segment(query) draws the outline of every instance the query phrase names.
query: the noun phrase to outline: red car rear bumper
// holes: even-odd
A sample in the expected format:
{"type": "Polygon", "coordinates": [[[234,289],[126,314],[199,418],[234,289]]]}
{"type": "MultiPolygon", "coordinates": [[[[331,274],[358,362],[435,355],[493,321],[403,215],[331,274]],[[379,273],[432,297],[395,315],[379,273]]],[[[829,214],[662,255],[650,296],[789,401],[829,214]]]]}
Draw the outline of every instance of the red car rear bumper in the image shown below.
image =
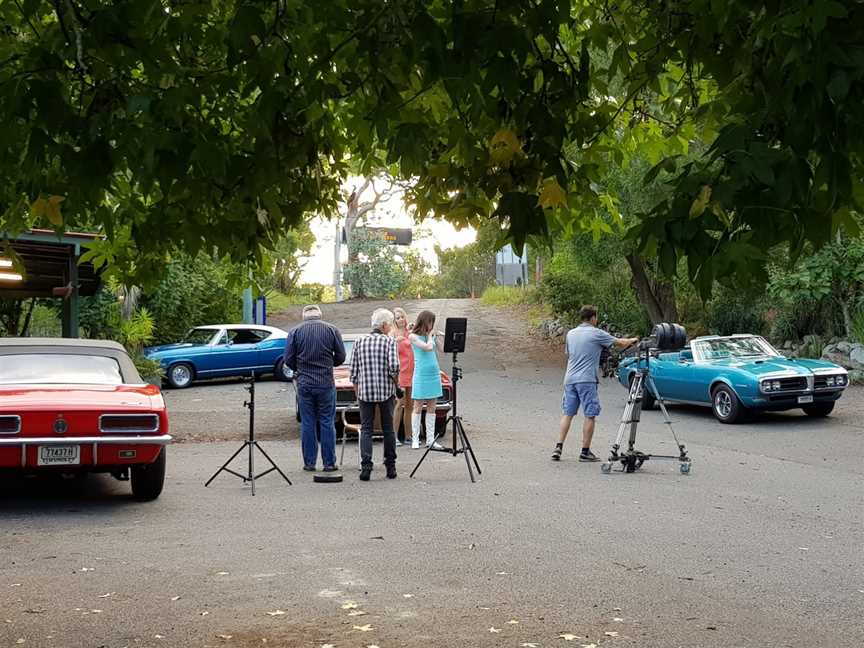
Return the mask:
{"type": "Polygon", "coordinates": [[[169,435],[123,435],[80,437],[28,437],[0,438],[0,469],[46,469],[61,468],[73,470],[97,470],[110,467],[152,463],[156,460],[162,447],[170,443],[173,438],[169,435]],[[38,460],[39,446],[79,446],[79,463],[58,466],[40,466],[38,460]]]}

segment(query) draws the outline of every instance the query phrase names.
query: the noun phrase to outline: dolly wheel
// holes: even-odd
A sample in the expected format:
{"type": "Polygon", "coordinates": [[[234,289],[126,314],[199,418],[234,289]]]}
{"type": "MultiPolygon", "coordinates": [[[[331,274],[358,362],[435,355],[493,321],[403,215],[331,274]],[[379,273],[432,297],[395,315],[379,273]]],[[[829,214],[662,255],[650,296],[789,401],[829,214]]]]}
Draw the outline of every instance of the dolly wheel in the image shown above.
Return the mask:
{"type": "Polygon", "coordinates": [[[601,472],[604,474],[608,474],[611,472],[612,468],[612,463],[610,462],[605,462],[601,464],[601,472]]]}

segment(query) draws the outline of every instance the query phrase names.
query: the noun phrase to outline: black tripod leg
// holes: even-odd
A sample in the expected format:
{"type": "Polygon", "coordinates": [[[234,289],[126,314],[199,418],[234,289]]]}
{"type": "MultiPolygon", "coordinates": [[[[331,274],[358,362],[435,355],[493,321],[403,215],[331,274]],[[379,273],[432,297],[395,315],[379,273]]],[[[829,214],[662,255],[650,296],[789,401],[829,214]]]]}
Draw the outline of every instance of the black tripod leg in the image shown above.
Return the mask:
{"type": "Polygon", "coordinates": [[[476,468],[478,474],[482,474],[478,461],[474,453],[466,432],[465,432],[460,419],[460,424],[459,426],[461,434],[464,440],[464,443],[473,461],[476,468]]]}
{"type": "Polygon", "coordinates": [[[210,478],[205,484],[205,488],[215,479],[218,474],[227,468],[228,464],[230,464],[242,451],[247,446],[249,442],[247,440],[210,478]]]}
{"type": "Polygon", "coordinates": [[[410,474],[408,478],[412,478],[428,455],[432,450],[434,443],[433,445],[429,445],[421,458],[418,462],[415,467],[410,474]]]}
{"type": "Polygon", "coordinates": [[[473,472],[469,455],[467,440],[464,430],[458,419],[457,418],[453,426],[458,426],[458,433],[460,438],[461,448],[460,450],[465,458],[470,478],[473,483],[477,483],[473,472]]]}
{"type": "Polygon", "coordinates": [[[254,442],[255,447],[259,450],[273,467],[283,478],[290,486],[293,483],[289,479],[278,466],[260,446],[257,442],[254,442]]]}

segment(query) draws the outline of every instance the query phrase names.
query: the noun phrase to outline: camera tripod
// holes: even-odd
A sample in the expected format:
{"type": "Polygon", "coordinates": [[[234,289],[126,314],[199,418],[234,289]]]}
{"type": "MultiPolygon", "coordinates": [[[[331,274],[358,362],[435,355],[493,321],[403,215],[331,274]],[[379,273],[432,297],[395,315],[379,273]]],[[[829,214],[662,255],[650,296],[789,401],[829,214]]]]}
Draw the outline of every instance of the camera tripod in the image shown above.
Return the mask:
{"type": "MultiPolygon", "coordinates": [[[[459,454],[464,454],[470,478],[473,483],[477,483],[472,468],[472,459],[478,475],[482,473],[478,462],[464,428],[461,418],[458,414],[457,405],[457,383],[462,377],[462,370],[458,365],[457,356],[459,352],[453,352],[452,386],[452,410],[445,423],[444,430],[440,435],[436,433],[432,441],[427,447],[426,451],[410,474],[412,478],[428,455],[432,451],[448,453],[455,457],[459,454]],[[438,438],[446,435],[447,425],[452,423],[452,447],[435,447],[438,438]]],[[[427,440],[428,438],[428,426],[427,428],[427,440]]]]}
{"type": "Polygon", "coordinates": [[[255,480],[276,470],[288,484],[292,486],[292,483],[265,451],[261,447],[255,439],[255,425],[254,421],[255,405],[255,375],[253,370],[249,383],[245,388],[250,394],[250,399],[243,404],[249,411],[249,438],[243,444],[210,478],[205,484],[205,488],[223,471],[230,473],[243,480],[243,483],[251,482],[251,495],[255,496],[255,480]],[[248,449],[248,473],[244,475],[227,467],[244,449],[248,449]],[[268,469],[256,475],[254,465],[254,449],[259,451],[272,466],[268,469]]]}
{"type": "Polygon", "coordinates": [[[679,442],[664,402],[649,373],[651,351],[641,342],[637,359],[637,371],[630,386],[627,403],[619,427],[617,437],[607,461],[601,464],[601,472],[610,473],[615,463],[621,463],[623,472],[632,473],[639,469],[646,460],[655,459],[679,461],[680,474],[690,474],[691,459],[687,455],[685,446],[679,442]],[[665,423],[669,428],[679,451],[679,456],[647,454],[635,449],[636,434],[647,389],[648,398],[653,398],[661,409],[665,423]],[[629,426],[628,450],[621,452],[621,444],[629,426]],[[645,354],[644,366],[641,357],[643,350],[645,354]]]}

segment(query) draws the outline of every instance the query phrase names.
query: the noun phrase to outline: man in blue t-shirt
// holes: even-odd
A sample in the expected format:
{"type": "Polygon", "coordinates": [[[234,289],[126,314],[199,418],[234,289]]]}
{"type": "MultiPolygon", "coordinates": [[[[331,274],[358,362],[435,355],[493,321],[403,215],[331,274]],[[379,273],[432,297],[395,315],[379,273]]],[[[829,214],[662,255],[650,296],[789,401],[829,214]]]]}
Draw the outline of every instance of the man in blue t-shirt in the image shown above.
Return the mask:
{"type": "Polygon", "coordinates": [[[598,374],[600,357],[603,350],[613,346],[625,348],[638,342],[638,338],[617,338],[597,327],[597,312],[595,307],[586,304],[580,311],[581,324],[568,332],[566,337],[565,352],[569,357],[565,376],[559,439],[552,456],[553,460],[560,460],[564,442],[568,434],[573,417],[577,414],[581,405],[584,416],[582,446],[579,461],[598,461],[597,457],[591,452],[590,448],[595,426],[595,419],[601,410],[598,392],[598,374]]]}

